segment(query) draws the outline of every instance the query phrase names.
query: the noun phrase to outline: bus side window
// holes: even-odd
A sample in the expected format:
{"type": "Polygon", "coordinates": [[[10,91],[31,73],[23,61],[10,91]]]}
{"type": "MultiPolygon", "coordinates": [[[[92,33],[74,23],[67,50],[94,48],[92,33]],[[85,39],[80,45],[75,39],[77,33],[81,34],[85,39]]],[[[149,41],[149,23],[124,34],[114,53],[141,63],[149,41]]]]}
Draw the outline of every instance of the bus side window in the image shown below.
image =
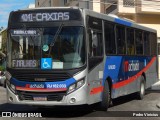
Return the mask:
{"type": "Polygon", "coordinates": [[[134,42],[135,44],[134,39],[134,29],[127,28],[126,33],[127,31],[127,55],[134,55],[135,53],[135,47],[134,42]]]}
{"type": "Polygon", "coordinates": [[[89,52],[90,56],[91,57],[95,57],[102,56],[103,51],[102,48],[103,48],[102,43],[102,33],[93,31],[91,29],[91,34],[89,36],[89,48],[90,52],[89,50],[90,54],[89,52]]]}
{"type": "Polygon", "coordinates": [[[151,43],[150,41],[151,51],[151,55],[154,55],[152,56],[157,55],[157,38],[155,33],[150,33],[150,39],[151,43]]]}
{"type": "Polygon", "coordinates": [[[116,50],[115,35],[114,28],[114,24],[113,24],[106,22],[105,23],[105,32],[104,30],[105,34],[105,50],[107,55],[110,54],[116,54],[116,50]]]}
{"type": "Polygon", "coordinates": [[[126,48],[125,35],[125,28],[122,26],[116,26],[116,33],[117,47],[117,53],[120,54],[126,54],[126,48]]]}
{"type": "Polygon", "coordinates": [[[136,37],[135,41],[136,39],[136,54],[139,55],[143,55],[143,44],[142,31],[138,30],[136,30],[136,35],[135,33],[136,37]]]}
{"type": "Polygon", "coordinates": [[[144,55],[149,56],[150,54],[150,47],[149,34],[148,32],[144,32],[144,55]]]}

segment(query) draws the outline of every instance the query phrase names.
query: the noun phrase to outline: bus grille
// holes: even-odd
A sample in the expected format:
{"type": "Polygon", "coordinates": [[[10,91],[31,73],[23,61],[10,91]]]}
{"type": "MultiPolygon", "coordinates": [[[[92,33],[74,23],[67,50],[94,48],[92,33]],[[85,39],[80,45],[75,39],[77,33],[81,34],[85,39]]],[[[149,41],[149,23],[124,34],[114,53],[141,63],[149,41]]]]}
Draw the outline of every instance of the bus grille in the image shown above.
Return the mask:
{"type": "Polygon", "coordinates": [[[48,93],[36,92],[31,92],[17,91],[18,97],[20,101],[26,100],[33,101],[35,96],[37,96],[41,97],[42,96],[47,98],[47,101],[61,101],[63,98],[65,94],[66,96],[66,91],[62,92],[52,92],[48,93]]]}
{"type": "Polygon", "coordinates": [[[42,73],[38,74],[30,73],[31,74],[27,73],[23,73],[21,74],[13,74],[12,77],[18,80],[23,81],[32,81],[30,82],[35,81],[63,81],[67,79],[71,78],[70,75],[69,75],[66,73],[42,73]]]}

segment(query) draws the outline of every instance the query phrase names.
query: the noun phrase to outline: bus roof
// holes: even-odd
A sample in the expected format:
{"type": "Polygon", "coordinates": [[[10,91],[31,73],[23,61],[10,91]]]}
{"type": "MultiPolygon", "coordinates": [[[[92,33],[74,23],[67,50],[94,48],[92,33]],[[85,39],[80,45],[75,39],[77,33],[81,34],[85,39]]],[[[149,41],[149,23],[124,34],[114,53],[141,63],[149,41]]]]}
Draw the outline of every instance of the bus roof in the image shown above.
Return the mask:
{"type": "Polygon", "coordinates": [[[140,29],[151,32],[157,33],[158,32],[154,29],[140,25],[134,22],[132,22],[128,20],[121,18],[120,19],[117,15],[116,17],[114,16],[107,15],[102,13],[98,13],[94,11],[86,9],[84,9],[85,13],[85,14],[90,16],[99,18],[105,20],[113,22],[124,25],[126,26],[135,28],[140,29]]]}
{"type": "MultiPolygon", "coordinates": [[[[74,7],[43,7],[33,8],[29,8],[17,10],[17,11],[21,11],[25,10],[25,11],[29,10],[27,11],[32,10],[40,10],[53,9],[81,9],[81,8],[74,6],[76,7],[72,6],[74,7]]],[[[15,10],[15,12],[16,12],[16,11],[15,10]]]]}
{"type": "Polygon", "coordinates": [[[154,33],[158,32],[154,29],[140,25],[134,22],[132,22],[128,20],[121,18],[113,16],[107,15],[102,13],[98,13],[94,11],[87,9],[81,8],[74,6],[70,7],[44,7],[34,8],[20,9],[22,10],[12,11],[14,12],[23,11],[38,10],[43,10],[58,9],[78,9],[82,11],[83,11],[84,14],[87,15],[94,17],[95,17],[105,20],[113,22],[124,25],[126,26],[135,28],[140,29],[151,32],[156,32],[154,33]]]}

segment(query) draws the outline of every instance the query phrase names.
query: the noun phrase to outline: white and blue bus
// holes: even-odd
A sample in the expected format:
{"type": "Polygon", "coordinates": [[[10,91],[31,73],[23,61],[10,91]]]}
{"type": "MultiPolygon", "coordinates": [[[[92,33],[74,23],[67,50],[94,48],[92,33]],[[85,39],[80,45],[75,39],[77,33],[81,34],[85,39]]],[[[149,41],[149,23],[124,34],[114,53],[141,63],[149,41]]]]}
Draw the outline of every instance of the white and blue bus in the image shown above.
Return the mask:
{"type": "Polygon", "coordinates": [[[6,83],[7,89],[7,98],[10,103],[43,106],[80,105],[86,104],[90,105],[96,103],[100,106],[102,110],[107,110],[108,107],[112,99],[132,93],[136,93],[138,99],[142,99],[145,94],[145,89],[149,88],[153,83],[157,82],[157,71],[158,67],[157,60],[157,41],[156,30],[138,25],[129,21],[120,18],[112,17],[107,15],[94,12],[90,10],[83,9],[72,7],[65,7],[63,8],[41,8],[21,10],[11,12],[10,15],[8,25],[7,60],[7,70],[6,75],[7,79],[6,83]]]}

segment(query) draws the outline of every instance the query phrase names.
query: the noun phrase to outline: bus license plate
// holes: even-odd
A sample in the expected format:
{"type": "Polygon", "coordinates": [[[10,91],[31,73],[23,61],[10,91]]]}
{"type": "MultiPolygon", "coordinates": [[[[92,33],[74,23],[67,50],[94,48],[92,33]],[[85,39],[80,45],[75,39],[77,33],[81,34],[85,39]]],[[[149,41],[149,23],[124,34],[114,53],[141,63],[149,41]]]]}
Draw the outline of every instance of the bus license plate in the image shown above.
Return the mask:
{"type": "Polygon", "coordinates": [[[38,96],[32,98],[34,99],[32,100],[37,101],[47,101],[47,97],[41,96],[36,97],[38,96]]]}

